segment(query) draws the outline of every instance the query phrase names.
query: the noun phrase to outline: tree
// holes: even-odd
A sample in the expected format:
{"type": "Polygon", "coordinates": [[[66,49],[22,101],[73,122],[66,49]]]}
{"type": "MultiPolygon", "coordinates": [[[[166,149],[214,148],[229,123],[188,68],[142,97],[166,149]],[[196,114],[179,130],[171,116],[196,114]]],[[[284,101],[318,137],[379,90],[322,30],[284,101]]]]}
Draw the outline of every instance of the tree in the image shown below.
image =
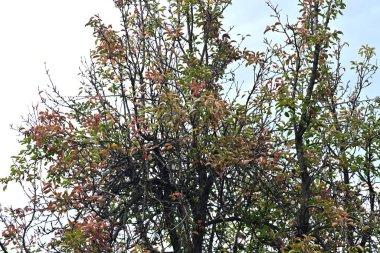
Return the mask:
{"type": "MultiPolygon", "coordinates": [[[[364,138],[360,134],[366,127],[366,117],[376,121],[378,117],[373,114],[379,105],[368,100],[360,101],[363,89],[371,84],[371,78],[378,68],[372,61],[374,49],[368,46],[363,46],[358,53],[363,58],[361,62],[351,61],[352,67],[358,75],[353,88],[343,80],[345,68],[341,61],[341,53],[346,44],[340,41],[340,31],[332,30],[330,23],[335,20],[345,6],[342,1],[304,1],[300,4],[301,16],[295,25],[283,24],[277,7],[271,5],[277,21],[273,26],[266,28],[283,34],[287,43],[283,45],[267,43],[276,59],[275,69],[277,86],[281,86],[277,99],[276,111],[283,118],[274,129],[280,133],[277,137],[280,146],[286,144],[287,150],[283,167],[287,179],[293,181],[288,192],[284,192],[287,199],[291,196],[298,200],[290,204],[290,212],[282,213],[289,216],[285,220],[294,222],[294,226],[296,238],[294,246],[304,249],[314,247],[327,252],[346,252],[354,250],[363,251],[365,245],[370,249],[377,244],[378,236],[376,228],[371,229],[365,224],[372,223],[373,217],[367,206],[374,210],[374,186],[375,174],[363,176],[363,162],[371,160],[369,167],[375,168],[377,153],[360,143],[364,138]],[[364,150],[367,159],[359,158],[364,150]],[[308,246],[310,239],[316,246],[308,246]],[[376,240],[368,243],[368,238],[376,240]],[[366,191],[370,195],[362,194],[366,191]]],[[[377,135],[374,127],[370,139],[377,135]]],[[[289,229],[290,224],[283,229],[289,229]]]]}
{"type": "Polygon", "coordinates": [[[24,147],[16,157],[9,177],[1,179],[4,185],[14,182],[21,183],[30,201],[25,208],[7,209],[0,217],[5,227],[0,247],[5,253],[10,246],[21,252],[160,252],[356,252],[374,250],[379,241],[378,226],[378,199],[375,181],[377,177],[379,134],[378,100],[362,99],[362,90],[369,85],[377,67],[373,62],[374,49],[366,45],[359,51],[362,61],[352,61],[352,68],[357,74],[357,81],[351,91],[343,78],[344,68],[340,59],[345,44],[340,41],[340,32],[332,30],[330,23],[340,15],[346,4],[339,0],[317,0],[299,1],[300,16],[295,25],[282,21],[278,8],[267,2],[277,20],[265,32],[272,31],[284,36],[284,42],[273,43],[266,39],[266,52],[254,52],[240,46],[222,26],[223,14],[232,1],[188,0],[149,1],[137,0],[113,0],[121,15],[121,28],[118,32],[110,25],[105,25],[97,15],[86,24],[93,28],[96,44],[89,60],[83,63],[81,88],[77,96],[63,97],[52,81],[49,91],[40,91],[41,102],[19,130],[23,137],[20,142],[24,147]],[[237,64],[252,69],[254,79],[248,89],[237,84],[232,66],[237,64]]]}

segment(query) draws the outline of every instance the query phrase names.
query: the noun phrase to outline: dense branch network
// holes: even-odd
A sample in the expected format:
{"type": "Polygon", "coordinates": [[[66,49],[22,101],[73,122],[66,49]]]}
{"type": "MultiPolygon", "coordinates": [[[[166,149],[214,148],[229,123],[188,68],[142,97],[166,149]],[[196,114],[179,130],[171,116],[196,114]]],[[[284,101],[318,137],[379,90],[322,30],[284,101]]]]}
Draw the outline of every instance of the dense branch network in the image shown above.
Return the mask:
{"type": "Polygon", "coordinates": [[[343,81],[345,69],[340,59],[345,44],[340,41],[341,32],[333,30],[331,24],[346,6],[341,0],[317,0],[299,1],[300,15],[295,24],[283,20],[278,7],[268,2],[276,22],[264,30],[278,34],[275,40],[265,39],[265,52],[253,52],[231,38],[231,29],[223,28],[223,16],[231,1],[191,0],[146,1],[142,0],[113,0],[121,15],[120,31],[104,23],[99,16],[92,17],[87,25],[93,29],[96,45],[89,59],[83,61],[80,90],[77,96],[62,96],[48,74],[51,83],[48,91],[40,91],[41,101],[19,130],[24,138],[20,142],[23,148],[16,157],[9,177],[0,180],[6,186],[13,182],[21,183],[29,200],[25,208],[6,208],[0,215],[4,227],[0,247],[1,251],[32,252],[163,252],[330,252],[374,252],[379,244],[377,183],[379,154],[379,99],[363,97],[363,90],[370,85],[377,68],[373,60],[375,54],[373,48],[364,45],[359,52],[360,60],[350,62],[357,79],[353,87],[343,81]],[[252,71],[253,79],[249,86],[243,87],[234,79],[237,65],[252,71]]]}

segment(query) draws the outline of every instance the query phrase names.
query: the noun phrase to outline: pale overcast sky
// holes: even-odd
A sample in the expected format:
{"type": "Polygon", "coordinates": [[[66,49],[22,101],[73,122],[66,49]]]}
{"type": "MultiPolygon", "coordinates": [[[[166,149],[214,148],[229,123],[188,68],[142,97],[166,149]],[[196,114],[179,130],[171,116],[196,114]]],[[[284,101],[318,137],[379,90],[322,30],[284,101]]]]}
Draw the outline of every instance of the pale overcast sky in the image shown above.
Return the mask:
{"type": "MultiPolygon", "coordinates": [[[[66,92],[71,92],[75,94],[79,86],[78,75],[81,57],[87,57],[94,44],[91,29],[83,27],[92,15],[99,13],[106,23],[118,23],[118,14],[111,0],[0,0],[0,25],[1,29],[0,42],[0,79],[1,89],[0,96],[0,132],[2,144],[0,150],[0,177],[8,173],[11,162],[10,156],[18,153],[18,147],[16,132],[10,130],[10,125],[19,123],[22,115],[26,115],[33,102],[38,102],[38,87],[45,87],[47,80],[44,71],[44,62],[46,62],[56,85],[66,92]]],[[[380,0],[346,0],[347,8],[337,24],[344,33],[344,40],[350,42],[350,47],[346,51],[346,60],[356,57],[355,53],[362,44],[368,44],[380,50],[380,0]]],[[[252,48],[259,47],[262,41],[262,34],[267,24],[271,24],[270,11],[263,0],[235,0],[226,15],[227,23],[235,26],[235,33],[248,33],[252,36],[247,46],[252,48]]],[[[297,0],[272,0],[281,6],[284,14],[289,13],[293,18],[297,10],[297,0]]],[[[14,191],[6,194],[0,193],[0,203],[4,204],[13,203],[17,195],[14,191]]],[[[373,95],[380,95],[380,84],[375,85],[371,90],[373,95]]]]}

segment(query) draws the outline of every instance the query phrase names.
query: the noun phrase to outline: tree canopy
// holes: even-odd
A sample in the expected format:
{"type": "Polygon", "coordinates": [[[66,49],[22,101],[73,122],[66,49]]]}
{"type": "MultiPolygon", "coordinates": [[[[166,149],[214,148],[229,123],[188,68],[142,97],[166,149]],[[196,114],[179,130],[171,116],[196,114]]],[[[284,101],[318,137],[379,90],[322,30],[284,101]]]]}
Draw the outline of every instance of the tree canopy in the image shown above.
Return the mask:
{"type": "Polygon", "coordinates": [[[115,7],[120,11],[120,29],[104,23],[99,16],[92,17],[86,25],[94,30],[95,46],[89,58],[83,62],[79,92],[74,96],[63,96],[52,80],[49,89],[40,92],[41,101],[20,128],[22,150],[15,156],[9,177],[0,179],[5,189],[11,183],[20,183],[29,201],[25,208],[3,208],[0,215],[2,233],[0,249],[4,252],[297,252],[376,252],[380,243],[379,196],[378,188],[380,141],[379,99],[368,97],[362,92],[370,85],[377,68],[374,49],[366,44],[359,49],[358,59],[345,64],[341,59],[346,43],[341,40],[342,32],[334,29],[334,22],[342,13],[346,4],[341,0],[298,0],[299,18],[291,24],[271,1],[266,2],[275,21],[262,30],[268,36],[261,51],[240,46],[244,37],[232,38],[230,29],[223,26],[223,16],[232,0],[114,0],[115,7]],[[236,79],[236,68],[246,68],[252,79],[242,86],[236,79]]]}

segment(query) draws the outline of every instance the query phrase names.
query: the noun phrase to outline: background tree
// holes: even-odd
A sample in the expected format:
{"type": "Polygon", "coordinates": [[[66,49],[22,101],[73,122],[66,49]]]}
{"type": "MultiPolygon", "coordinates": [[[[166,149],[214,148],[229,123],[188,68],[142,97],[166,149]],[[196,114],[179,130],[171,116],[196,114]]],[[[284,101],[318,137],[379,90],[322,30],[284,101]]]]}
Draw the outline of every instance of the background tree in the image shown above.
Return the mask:
{"type": "MultiPolygon", "coordinates": [[[[277,21],[273,26],[268,26],[267,31],[273,31],[282,34],[285,40],[284,44],[266,43],[273,53],[276,73],[274,81],[279,89],[277,98],[276,113],[281,115],[281,120],[274,127],[278,144],[286,150],[283,154],[284,161],[282,166],[289,189],[284,194],[285,198],[284,203],[288,202],[290,209],[279,209],[288,222],[284,228],[287,240],[295,248],[305,251],[318,249],[327,252],[336,252],[363,251],[365,246],[370,249],[378,243],[368,243],[367,238],[375,238],[379,235],[363,223],[366,216],[371,214],[376,206],[370,196],[376,196],[370,189],[374,189],[375,175],[363,177],[363,171],[354,168],[363,167],[364,161],[376,156],[373,151],[367,153],[368,149],[357,141],[367,139],[359,134],[366,128],[365,118],[369,117],[376,121],[377,117],[372,114],[379,105],[362,99],[363,89],[371,84],[371,79],[378,67],[373,63],[374,49],[365,45],[359,51],[362,61],[352,61],[352,68],[358,77],[353,86],[343,80],[345,68],[341,61],[341,53],[346,44],[340,41],[340,31],[333,30],[330,23],[336,19],[345,7],[343,1],[300,1],[301,16],[295,24],[284,23],[276,6],[269,4],[275,14],[277,21]],[[360,158],[366,152],[366,159],[360,158]]],[[[375,168],[376,162],[372,159],[370,167],[375,168]]],[[[373,131],[371,137],[376,135],[373,131]]]]}
{"type": "Polygon", "coordinates": [[[26,208],[6,209],[0,216],[5,227],[0,247],[5,253],[11,246],[21,252],[47,251],[52,252],[155,252],[159,251],[192,252],[341,252],[374,250],[378,242],[378,198],[376,186],[378,159],[378,101],[362,100],[362,90],[370,84],[377,67],[373,62],[374,49],[366,45],[359,51],[362,61],[352,62],[352,68],[357,74],[357,82],[351,87],[343,79],[344,68],[340,59],[345,44],[340,42],[340,32],[332,30],[331,22],[337,18],[345,6],[341,0],[319,0],[299,1],[300,16],[295,24],[283,22],[277,7],[268,2],[277,21],[265,30],[281,33],[284,42],[276,43],[266,40],[267,51],[255,52],[243,48],[229,36],[229,29],[222,29],[223,14],[231,1],[191,0],[146,1],[140,0],[115,0],[115,6],[120,10],[121,22],[118,30],[104,24],[98,16],[91,18],[87,25],[93,28],[96,44],[89,60],[83,62],[82,79],[79,95],[70,97],[62,96],[52,81],[50,91],[40,91],[41,101],[21,128],[23,150],[17,155],[9,177],[2,179],[5,186],[11,182],[20,182],[30,200],[26,208]],[[244,64],[253,70],[253,80],[249,87],[241,87],[234,79],[233,66],[244,64]]]}

